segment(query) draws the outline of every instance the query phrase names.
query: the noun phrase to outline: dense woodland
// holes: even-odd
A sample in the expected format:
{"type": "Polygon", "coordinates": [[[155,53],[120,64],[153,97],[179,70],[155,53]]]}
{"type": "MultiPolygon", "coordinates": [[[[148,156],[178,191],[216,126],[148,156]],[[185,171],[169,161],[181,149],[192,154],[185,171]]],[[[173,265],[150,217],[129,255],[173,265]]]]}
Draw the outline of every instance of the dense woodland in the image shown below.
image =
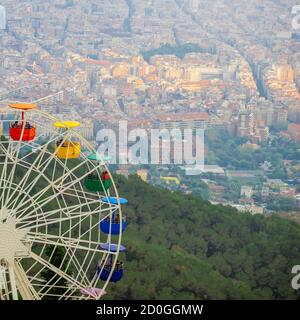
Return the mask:
{"type": "Polygon", "coordinates": [[[130,176],[128,180],[122,177],[116,177],[120,195],[128,198],[129,204],[123,207],[129,225],[123,236],[123,242],[127,247],[127,253],[122,256],[125,263],[126,272],[122,281],[109,287],[106,299],[116,298],[123,299],[300,299],[300,291],[296,291],[291,288],[291,270],[294,265],[300,264],[300,226],[293,222],[274,216],[268,218],[260,215],[252,216],[250,214],[240,213],[230,207],[212,206],[209,202],[196,198],[152,187],[145,183],[135,176],[130,176]]]}

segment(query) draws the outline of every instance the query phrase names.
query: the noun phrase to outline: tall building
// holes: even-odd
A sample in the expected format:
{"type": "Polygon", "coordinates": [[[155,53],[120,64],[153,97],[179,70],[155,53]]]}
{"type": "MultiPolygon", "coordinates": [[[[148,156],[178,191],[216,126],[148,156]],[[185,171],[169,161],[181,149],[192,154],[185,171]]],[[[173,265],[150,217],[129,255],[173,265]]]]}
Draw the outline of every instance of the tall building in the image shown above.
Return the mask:
{"type": "Polygon", "coordinates": [[[223,72],[221,68],[211,67],[200,67],[190,66],[185,72],[185,80],[192,82],[195,82],[203,80],[223,79],[223,72]]]}
{"type": "Polygon", "coordinates": [[[277,66],[276,69],[277,79],[280,81],[289,82],[293,82],[294,80],[294,71],[291,66],[287,65],[279,65],[281,66],[277,66]]]}
{"type": "Polygon", "coordinates": [[[0,5],[0,30],[5,30],[6,28],[6,11],[5,7],[4,7],[0,5]]]}
{"type": "Polygon", "coordinates": [[[253,193],[253,188],[250,186],[242,186],[241,189],[241,197],[243,197],[248,198],[248,199],[252,197],[253,193]]]}
{"type": "Polygon", "coordinates": [[[255,143],[259,143],[268,139],[270,134],[269,129],[269,127],[256,127],[255,130],[254,135],[252,139],[253,142],[255,143]]]}
{"type": "Polygon", "coordinates": [[[154,123],[155,128],[172,130],[173,129],[178,129],[182,130],[187,129],[206,129],[207,125],[208,125],[209,117],[208,113],[204,112],[196,112],[192,113],[188,113],[182,114],[183,113],[173,114],[166,114],[158,116],[154,123]]]}
{"type": "Polygon", "coordinates": [[[198,12],[199,6],[199,0],[189,0],[188,2],[188,6],[190,10],[194,13],[198,12]]]}
{"type": "Polygon", "coordinates": [[[239,115],[237,129],[237,135],[240,137],[244,137],[252,135],[254,130],[254,117],[253,113],[249,112],[241,112],[239,115]]]}
{"type": "Polygon", "coordinates": [[[273,118],[275,124],[285,124],[287,123],[288,115],[288,111],[286,109],[282,108],[275,108],[274,116],[274,120],[273,118]]]}

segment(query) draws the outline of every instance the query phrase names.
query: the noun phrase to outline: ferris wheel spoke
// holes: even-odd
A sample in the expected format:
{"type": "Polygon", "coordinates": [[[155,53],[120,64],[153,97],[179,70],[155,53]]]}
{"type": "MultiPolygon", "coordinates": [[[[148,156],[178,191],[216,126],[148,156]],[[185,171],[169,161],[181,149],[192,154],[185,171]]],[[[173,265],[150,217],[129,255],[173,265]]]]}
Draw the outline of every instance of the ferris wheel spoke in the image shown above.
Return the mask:
{"type": "Polygon", "coordinates": [[[74,215],[78,214],[78,215],[82,214],[82,216],[85,212],[81,210],[86,207],[87,207],[87,204],[92,205],[97,205],[96,209],[90,210],[86,213],[93,214],[101,212],[104,212],[109,210],[109,208],[103,209],[102,210],[102,206],[103,204],[97,199],[93,199],[88,202],[84,203],[79,202],[79,203],[72,206],[64,207],[65,208],[60,207],[60,208],[48,211],[43,209],[42,213],[38,213],[38,209],[43,208],[38,202],[36,206],[36,207],[28,213],[25,209],[21,215],[21,211],[16,217],[17,221],[20,223],[29,220],[30,222],[33,218],[40,219],[44,219],[48,218],[52,216],[56,217],[58,213],[61,217],[63,212],[65,217],[74,217],[74,215]]]}
{"type": "MultiPolygon", "coordinates": [[[[54,297],[58,299],[58,300],[62,300],[63,295],[72,290],[70,287],[72,285],[64,285],[66,286],[59,285],[61,278],[54,276],[53,278],[49,280],[46,284],[43,285],[39,291],[39,293],[42,299],[45,297],[54,297]],[[51,290],[55,289],[53,288],[62,290],[66,293],[51,293],[51,290]],[[55,279],[56,277],[56,281],[55,279]]],[[[78,288],[73,291],[75,292],[79,292],[78,288]]],[[[75,293],[74,296],[72,296],[73,299],[77,297],[75,293]]]]}
{"type": "Polygon", "coordinates": [[[80,282],[74,279],[73,278],[73,277],[69,275],[65,272],[61,270],[43,258],[32,252],[29,252],[30,257],[34,259],[34,260],[38,262],[49,270],[50,270],[60,277],[62,278],[73,285],[78,289],[84,289],[84,285],[80,282]]]}
{"type": "MultiPolygon", "coordinates": [[[[86,270],[89,270],[91,266],[91,265],[94,260],[96,253],[98,253],[97,251],[93,251],[88,263],[86,267],[86,270]]],[[[92,288],[94,286],[99,278],[99,276],[98,275],[97,279],[93,278],[90,283],[92,288]]],[[[109,255],[107,251],[106,252],[105,250],[104,255],[106,255],[106,258],[103,265],[106,264],[108,259],[109,255]]],[[[94,230],[95,227],[98,228],[98,223],[95,224],[90,226],[90,230],[94,230]]],[[[81,269],[83,269],[83,266],[86,264],[87,256],[88,258],[87,254],[84,260],[81,265],[81,269]]],[[[118,253],[116,252],[110,252],[110,255],[116,255],[116,257],[118,253]]],[[[99,235],[101,235],[98,233],[98,242],[100,245],[100,239],[99,235]]],[[[83,236],[84,236],[88,233],[86,232],[82,234],[80,235],[83,236]]],[[[89,241],[92,242],[91,238],[89,236],[89,241]]],[[[76,225],[72,227],[72,228],[76,228],[76,225]]],[[[64,233],[67,234],[67,233],[68,232],[64,233]]],[[[99,251],[102,252],[102,250],[99,251]]],[[[97,272],[96,275],[97,277],[97,272]]],[[[78,275],[77,278],[79,275],[78,273],[78,275]]],[[[120,243],[119,244],[120,246],[120,243]]]]}
{"type": "MultiPolygon", "coordinates": [[[[32,165],[28,167],[26,172],[19,183],[20,188],[24,189],[24,190],[28,188],[25,188],[25,187],[29,177],[30,177],[35,168],[36,163],[41,162],[45,154],[46,149],[48,148],[48,144],[45,144],[42,150],[36,158],[32,165]]],[[[35,171],[38,175],[34,181],[30,183],[34,185],[43,174],[43,171],[40,170],[40,166],[39,165],[35,171]]],[[[14,196],[14,203],[18,203],[19,197],[18,193],[16,197],[15,196],[15,192],[9,196],[6,202],[7,204],[14,196]]],[[[16,161],[22,166],[24,162],[24,161],[21,160],[19,159],[16,161]]]]}
{"type": "MultiPolygon", "coordinates": [[[[81,270],[82,270],[84,265],[86,265],[86,270],[90,270],[92,263],[94,263],[96,257],[94,256],[99,252],[92,252],[91,256],[89,257],[86,255],[84,260],[81,265],[81,270]],[[88,259],[89,258],[89,261],[87,261],[88,259]]],[[[97,272],[96,273],[96,274],[92,279],[90,282],[91,283],[91,287],[94,287],[96,283],[99,279],[99,276],[97,272]]],[[[99,242],[100,244],[100,239],[99,242]]]]}
{"type": "MultiPolygon", "coordinates": [[[[79,221],[78,221],[73,225],[71,226],[69,230],[60,235],[64,236],[77,229],[81,226],[82,222],[83,224],[88,217],[89,216],[84,217],[79,221]]],[[[94,230],[96,227],[98,230],[100,222],[107,218],[111,217],[111,212],[108,212],[108,213],[106,216],[100,217],[99,221],[97,218],[97,222],[93,224],[92,223],[91,218],[90,221],[90,226],[89,230],[94,230]]],[[[91,240],[91,234],[88,230],[85,232],[80,234],[82,238],[84,236],[89,232],[89,240],[91,240]]],[[[100,233],[98,233],[98,238],[97,240],[99,244],[100,242],[100,233]]]]}
{"type": "MultiPolygon", "coordinates": [[[[42,159],[44,158],[47,153],[47,150],[49,146],[54,139],[53,140],[49,140],[49,142],[43,146],[43,148],[40,153],[37,157],[34,162],[30,167],[30,168],[23,178],[21,182],[23,189],[30,193],[41,177],[45,177],[44,173],[47,169],[51,162],[55,159],[56,155],[56,154],[49,153],[49,158],[43,163],[42,164],[42,159]],[[32,182],[28,184],[28,179],[32,173],[32,172],[34,168],[36,173],[37,171],[37,175],[32,182]],[[39,164],[36,166],[37,162],[39,164]],[[26,183],[28,185],[25,187],[26,183]]],[[[15,200],[15,203],[18,203],[18,196],[15,200]]],[[[23,202],[24,201],[20,201],[19,206],[21,206],[23,202]]]]}
{"type": "MultiPolygon", "coordinates": [[[[77,265],[78,271],[78,273],[76,277],[75,276],[76,280],[78,280],[80,276],[81,273],[85,274],[85,270],[90,270],[91,264],[94,263],[95,263],[95,255],[98,254],[99,254],[99,252],[93,251],[94,252],[89,252],[89,254],[86,254],[84,260],[80,263],[75,256],[75,250],[70,250],[73,251],[71,256],[70,254],[70,259],[76,258],[75,259],[77,265]],[[86,261],[89,259],[89,262],[86,261]],[[85,268],[83,267],[86,266],[85,268]]],[[[93,278],[91,281],[87,279],[87,283],[90,283],[91,287],[93,283],[93,278]]]]}
{"type": "MultiPolygon", "coordinates": [[[[69,188],[65,191],[64,190],[63,195],[68,196],[74,197],[76,200],[80,202],[82,200],[87,203],[86,204],[90,211],[91,209],[90,207],[91,203],[89,202],[94,202],[95,198],[95,195],[93,195],[92,194],[93,198],[89,198],[90,195],[91,197],[91,194],[87,194],[84,190],[81,183],[77,183],[79,184],[73,186],[69,188]]],[[[63,179],[58,186],[59,189],[65,180],[66,182],[66,172],[68,172],[72,179],[76,181],[77,177],[74,172],[75,171],[70,171],[66,165],[66,163],[67,159],[66,159],[63,165],[64,167],[63,171],[64,169],[63,179]]],[[[65,199],[63,196],[63,198],[65,204],[65,199]]],[[[52,182],[54,179],[53,177],[52,182]]]]}
{"type": "MultiPolygon", "coordinates": [[[[31,192],[34,187],[37,183],[40,178],[43,177],[46,179],[49,184],[46,188],[42,189],[38,194],[42,195],[48,190],[52,187],[55,186],[54,182],[47,178],[45,174],[44,173],[48,168],[52,161],[57,161],[57,157],[56,152],[52,153],[45,149],[43,155],[47,155],[49,156],[44,163],[40,163],[37,167],[35,165],[31,166],[39,173],[35,179],[29,184],[25,187],[28,192],[31,192]]],[[[21,206],[25,203],[22,200],[19,206],[21,206]]],[[[56,138],[51,141],[53,142],[56,138]]]]}
{"type": "Polygon", "coordinates": [[[63,195],[69,197],[73,197],[80,200],[87,200],[88,203],[93,202],[99,202],[99,196],[95,194],[89,193],[89,194],[82,190],[78,190],[75,188],[71,188],[69,189],[63,193],[63,195]],[[74,192],[76,191],[76,198],[75,195],[72,193],[68,193],[71,192],[71,191],[74,192]],[[68,190],[69,192],[67,192],[68,190]]]}
{"type": "MultiPolygon", "coordinates": [[[[79,262],[77,258],[76,252],[77,248],[76,249],[69,247],[63,247],[66,249],[66,253],[61,263],[62,264],[64,264],[65,260],[69,257],[69,261],[65,267],[67,271],[70,266],[71,260],[72,262],[72,266],[76,268],[77,274],[75,277],[75,280],[78,281],[81,279],[81,283],[84,279],[87,286],[88,286],[89,282],[88,278],[86,275],[85,270],[89,270],[86,268],[84,271],[84,267],[85,261],[88,256],[91,252],[89,251],[85,256],[85,258],[83,262],[79,262]]],[[[53,280],[55,280],[55,274],[48,282],[44,287],[48,287],[48,289],[54,286],[57,288],[56,283],[60,280],[58,279],[53,283],[52,279],[53,280]],[[48,285],[48,283],[51,283],[51,286],[48,285]]],[[[48,291],[43,292],[43,295],[45,295],[51,290],[46,290],[48,291]]],[[[57,243],[52,245],[54,246],[53,247],[57,248],[57,243]]],[[[93,253],[93,257],[97,252],[99,255],[99,251],[93,253]]],[[[37,273],[33,279],[37,277],[38,275],[37,273]]]]}
{"type": "Polygon", "coordinates": [[[46,220],[45,222],[37,222],[40,220],[33,220],[29,222],[21,224],[20,228],[22,229],[33,228],[39,228],[48,226],[59,225],[64,222],[70,222],[73,220],[79,219],[85,217],[91,216],[91,214],[89,211],[86,215],[79,213],[78,215],[74,215],[69,217],[61,218],[60,217],[46,220]]]}
{"type": "Polygon", "coordinates": [[[21,228],[38,228],[62,223],[63,222],[70,222],[76,220],[76,219],[80,221],[83,219],[97,215],[99,216],[99,223],[104,220],[110,217],[112,213],[111,209],[109,207],[102,209],[98,206],[96,209],[89,211],[74,211],[71,213],[64,213],[64,217],[61,213],[58,217],[59,211],[55,210],[57,212],[51,212],[40,214],[36,217],[27,217],[17,221],[21,228]]]}
{"type": "MultiPolygon", "coordinates": [[[[27,153],[23,156],[20,156],[19,159],[24,160],[27,158],[29,158],[34,155],[35,155],[37,151],[41,149],[41,145],[33,141],[29,142],[23,141],[22,144],[23,147],[29,147],[27,148],[33,150],[27,153]]],[[[43,134],[40,134],[35,137],[35,140],[38,140],[43,137],[43,134]]]]}
{"type": "MultiPolygon", "coordinates": [[[[52,181],[45,175],[41,172],[36,169],[37,168],[32,167],[30,168],[34,173],[34,171],[38,173],[39,173],[41,179],[42,176],[46,183],[51,186],[52,190],[54,194],[57,192],[59,192],[59,190],[57,190],[56,186],[52,184],[52,181]]],[[[15,198],[14,200],[10,202],[10,207],[12,207],[12,209],[15,209],[15,205],[18,201],[18,198],[15,198]]],[[[23,212],[24,211],[26,211],[28,207],[24,208],[26,209],[18,209],[18,211],[21,215],[23,212]]],[[[65,195],[74,196],[74,194],[70,194],[64,193],[65,195]]],[[[74,190],[70,190],[77,193],[79,192],[75,189],[74,190]]],[[[93,201],[95,199],[88,198],[89,201],[93,201]]],[[[27,191],[27,188],[24,188],[20,190],[27,191]]],[[[33,200],[32,197],[29,196],[30,199],[33,200]]]]}
{"type": "Polygon", "coordinates": [[[59,236],[48,235],[31,232],[29,232],[27,236],[28,237],[28,241],[30,241],[37,244],[46,244],[48,245],[66,247],[71,249],[75,249],[79,251],[96,252],[106,253],[107,251],[99,249],[100,244],[96,242],[79,239],[63,237],[59,236]]]}
{"type": "MultiPolygon", "coordinates": [[[[92,255],[89,260],[88,264],[86,268],[86,270],[89,270],[93,261],[94,261],[95,255],[99,251],[96,251],[92,252],[92,255]]],[[[94,225],[90,225],[90,230],[94,230],[94,228],[98,228],[100,224],[96,223],[94,225]]],[[[83,267],[86,263],[87,258],[88,256],[86,255],[84,260],[81,264],[81,269],[82,271],[83,267]]],[[[72,226],[72,227],[70,231],[74,230],[72,229],[77,229],[77,227],[79,224],[79,222],[72,226]]],[[[100,245],[100,233],[98,233],[97,241],[97,245],[99,243],[100,245]]],[[[81,237],[84,237],[89,232],[83,232],[85,233],[81,233],[81,237]]],[[[61,236],[64,236],[68,234],[68,231],[67,231],[61,236]]],[[[92,242],[90,235],[90,232],[89,235],[89,242],[92,242]]],[[[76,278],[77,280],[79,276],[79,273],[76,278]]],[[[93,284],[94,280],[92,280],[91,285],[93,284]]],[[[84,220],[80,221],[83,222],[83,221],[84,220]]],[[[108,255],[107,256],[108,258],[108,255]]]]}
{"type": "MultiPolygon", "coordinates": [[[[41,200],[40,199],[46,191],[50,189],[51,187],[56,188],[56,184],[52,183],[51,184],[39,192],[32,196],[32,199],[28,199],[21,204],[23,205],[27,205],[28,203],[28,207],[27,208],[29,209],[33,207],[32,200],[39,202],[40,205],[43,206],[47,204],[58,196],[55,194],[50,196],[45,199],[41,200]],[[40,200],[41,202],[38,201],[40,200]]],[[[84,175],[80,177],[78,177],[66,186],[59,190],[59,194],[61,194],[63,193],[80,182],[80,181],[86,177],[91,173],[89,172],[84,175]]],[[[19,204],[18,209],[20,206],[19,204]]]]}
{"type": "MultiPolygon", "coordinates": [[[[11,141],[9,141],[7,148],[5,151],[5,161],[2,170],[1,174],[0,187],[4,189],[5,183],[6,180],[7,182],[7,173],[8,163],[11,158],[11,157],[8,156],[10,152],[11,146],[11,141]]],[[[3,190],[1,194],[1,197],[2,209],[4,205],[4,201],[5,193],[3,190]]]]}
{"type": "MultiPolygon", "coordinates": [[[[76,229],[80,226],[80,224],[84,222],[84,219],[85,221],[87,217],[86,217],[79,221],[73,225],[70,229],[63,233],[62,236],[64,236],[76,229]]],[[[90,226],[89,230],[94,230],[96,227],[98,230],[100,222],[109,217],[110,215],[110,213],[107,213],[109,214],[105,217],[104,217],[95,223],[93,224],[95,225],[91,225],[91,219],[90,222],[90,226]]],[[[91,238],[91,233],[88,231],[81,233],[81,237],[83,237],[89,233],[89,240],[92,241],[91,238]]],[[[96,243],[100,243],[100,239],[98,237],[98,242],[96,243]]]]}
{"type": "MultiPolygon", "coordinates": [[[[9,141],[5,142],[7,141],[3,142],[5,141],[1,141],[0,146],[0,156],[3,157],[7,155],[7,150],[9,146],[9,141]]],[[[1,184],[1,180],[0,182],[1,184]]]]}
{"type": "MultiPolygon", "coordinates": [[[[8,177],[6,181],[8,181],[4,188],[7,190],[10,190],[13,182],[14,176],[15,178],[15,173],[21,148],[22,144],[22,142],[21,137],[20,140],[16,142],[17,146],[17,147],[14,153],[12,153],[12,159],[13,165],[11,169],[8,177]]],[[[22,130],[20,137],[24,135],[25,125],[23,125],[22,130]]],[[[4,204],[4,207],[7,203],[7,200],[4,204]]],[[[13,145],[12,142],[11,145],[13,145]]]]}
{"type": "MultiPolygon", "coordinates": [[[[10,189],[6,198],[6,205],[10,207],[11,209],[15,209],[15,206],[18,202],[20,197],[22,197],[22,193],[26,194],[30,199],[30,195],[22,188],[21,181],[17,184],[14,184],[14,188],[13,188],[10,189]],[[19,191],[23,191],[22,192],[21,194],[19,191]],[[13,191],[12,189],[13,189],[15,190],[13,191]],[[16,195],[15,197],[13,196],[16,195]]],[[[23,168],[28,172],[29,176],[34,170],[35,169],[28,167],[25,166],[21,163],[19,163],[19,166],[23,168]]]]}
{"type": "MultiPolygon", "coordinates": [[[[24,207],[23,209],[19,210],[18,211],[18,216],[17,216],[19,220],[30,217],[31,216],[36,215],[37,211],[37,205],[39,209],[40,208],[44,208],[43,212],[47,213],[58,212],[64,212],[67,210],[71,209],[71,211],[76,210],[76,208],[79,208],[84,207],[90,205],[95,205],[99,203],[99,199],[86,199],[82,197],[75,198],[74,195],[65,193],[67,194],[62,194],[59,196],[63,199],[65,195],[70,200],[78,200],[80,201],[77,201],[79,203],[72,206],[68,206],[64,201],[65,206],[60,205],[60,202],[56,198],[58,205],[59,203],[59,208],[52,210],[47,210],[47,209],[43,203],[35,201],[35,205],[33,209],[30,208],[32,207],[24,207]],[[83,199],[87,202],[81,204],[80,200],[83,199]]],[[[53,195],[49,195],[45,200],[46,200],[53,195]]]]}
{"type": "MultiPolygon", "coordinates": [[[[20,183],[13,189],[15,189],[14,193],[11,193],[10,197],[7,199],[6,204],[8,206],[14,211],[20,211],[16,209],[17,204],[21,202],[20,198],[22,198],[22,193],[26,194],[27,195],[27,199],[29,199],[35,203],[37,203],[38,202],[34,200],[28,191],[27,188],[22,188],[22,184],[21,186],[20,183]],[[22,192],[21,194],[19,191],[20,189],[22,192]]],[[[50,182],[46,176],[42,173],[35,170],[36,169],[32,167],[27,171],[28,173],[28,177],[35,172],[39,174],[40,174],[40,176],[44,178],[45,182],[48,183],[50,182]]]]}
{"type": "MultiPolygon", "coordinates": [[[[96,254],[107,254],[107,251],[99,249],[99,243],[94,241],[89,241],[81,239],[76,239],[64,237],[51,236],[42,234],[30,233],[29,236],[34,243],[50,245],[55,246],[60,246],[66,248],[66,254],[70,257],[69,261],[73,261],[73,265],[77,270],[77,276],[74,277],[76,281],[81,274],[86,277],[84,271],[89,269],[93,261],[96,254]],[[85,257],[83,261],[79,261],[77,258],[81,256],[85,253],[85,257]],[[89,258],[89,262],[87,264],[87,258],[89,258]]],[[[117,253],[112,253],[113,256],[117,253]]],[[[68,268],[69,264],[65,267],[68,268]]],[[[89,282],[88,278],[85,279],[89,282]]]]}
{"type": "MultiPolygon", "coordinates": [[[[57,181],[62,178],[59,178],[55,181],[48,181],[49,185],[41,190],[33,196],[38,198],[42,196],[50,189],[53,188],[58,188],[57,185],[57,181]]],[[[39,176],[33,181],[31,183],[26,189],[27,192],[30,192],[36,184],[37,181],[40,177],[40,175],[42,172],[40,172],[39,176]]],[[[43,172],[46,170],[49,165],[53,159],[58,160],[56,156],[57,155],[50,154],[50,159],[47,164],[44,164],[43,167],[43,172]]],[[[22,205],[26,205],[29,201],[30,204],[30,199],[26,200],[28,201],[21,201],[17,209],[21,207],[22,205]]],[[[39,170],[41,168],[36,168],[36,170],[39,170]]],[[[77,178],[76,175],[75,177],[77,178]]],[[[77,184],[77,181],[76,182],[77,184]]]]}
{"type": "MultiPolygon", "coordinates": [[[[66,292],[62,295],[61,299],[74,299],[74,297],[80,300],[89,300],[89,297],[82,294],[80,296],[76,295],[76,293],[77,289],[72,289],[72,290],[70,293],[66,292]]],[[[90,283],[90,288],[96,288],[98,287],[97,284],[99,281],[99,275],[96,271],[95,274],[95,275],[90,283]]],[[[96,293],[90,295],[96,300],[99,300],[104,294],[97,295],[96,293]]],[[[103,288],[102,290],[104,291],[103,288]]]]}
{"type": "MultiPolygon", "coordinates": [[[[87,161],[85,158],[84,161],[80,162],[80,164],[73,168],[71,170],[67,168],[65,164],[63,164],[64,169],[66,169],[65,174],[64,174],[56,180],[53,182],[60,187],[64,185],[64,182],[65,180],[74,176],[74,173],[81,168],[86,166],[87,161]]],[[[95,168],[91,169],[93,170],[88,170],[83,177],[84,178],[95,171],[95,168]]]]}
{"type": "Polygon", "coordinates": [[[86,258],[91,254],[95,255],[96,253],[99,254],[99,251],[90,251],[90,250],[85,254],[85,258],[84,261],[79,261],[76,254],[77,250],[70,247],[67,250],[67,254],[69,258],[69,264],[72,260],[74,267],[75,267],[77,271],[77,275],[75,275],[75,280],[77,280],[78,281],[81,276],[85,281],[88,285],[90,282],[86,274],[86,270],[89,270],[86,268],[84,268],[86,258]]]}
{"type": "MultiPolygon", "coordinates": [[[[63,163],[58,157],[57,159],[57,163],[58,163],[62,166],[64,174],[63,174],[54,181],[52,182],[56,185],[60,187],[64,186],[64,181],[66,181],[68,179],[74,178],[77,180],[78,178],[75,173],[75,172],[83,167],[83,168],[87,167],[85,166],[91,161],[87,159],[89,158],[83,157],[82,161],[76,166],[74,168],[70,169],[66,166],[67,162],[67,158],[63,163]]],[[[85,173],[82,177],[81,175],[81,179],[86,178],[89,174],[93,173],[98,169],[94,167],[91,169],[85,170],[84,169],[85,173]]]]}

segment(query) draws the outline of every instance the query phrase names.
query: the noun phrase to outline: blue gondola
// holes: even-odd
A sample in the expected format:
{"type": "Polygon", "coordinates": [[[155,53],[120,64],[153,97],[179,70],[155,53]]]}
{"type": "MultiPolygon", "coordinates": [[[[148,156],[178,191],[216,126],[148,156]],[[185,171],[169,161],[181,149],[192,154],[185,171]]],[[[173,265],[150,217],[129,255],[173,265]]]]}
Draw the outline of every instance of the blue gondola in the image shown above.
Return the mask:
{"type": "Polygon", "coordinates": [[[101,155],[97,153],[96,154],[92,154],[88,156],[88,159],[92,161],[99,161],[99,162],[101,161],[108,162],[112,160],[112,157],[108,156],[101,155]]]}
{"type": "MultiPolygon", "coordinates": [[[[101,267],[98,267],[98,271],[97,271],[99,276],[102,281],[107,281],[111,272],[111,267],[104,267],[102,271],[101,272],[101,267]]],[[[118,269],[114,269],[116,270],[112,272],[112,275],[110,279],[110,282],[117,282],[121,280],[123,276],[124,272],[123,271],[123,267],[122,267],[118,269]]]]}
{"type": "MultiPolygon", "coordinates": [[[[113,214],[112,219],[112,223],[109,222],[111,222],[109,218],[104,220],[100,222],[100,228],[103,233],[108,234],[116,235],[120,234],[120,230],[122,227],[122,234],[125,230],[127,225],[126,220],[127,219],[122,219],[122,222],[116,222],[115,215],[116,214],[113,214]]],[[[116,205],[121,204],[119,205],[127,204],[128,200],[124,198],[108,197],[104,197],[106,198],[101,198],[101,202],[109,204],[116,205]]]]}
{"type": "MultiPolygon", "coordinates": [[[[115,268],[111,274],[113,263],[113,255],[110,255],[108,261],[103,267],[103,264],[97,268],[97,272],[100,277],[101,281],[106,281],[109,279],[110,273],[111,275],[110,282],[117,282],[121,280],[123,276],[124,273],[123,268],[123,263],[118,260],[117,261],[115,268]]],[[[116,252],[118,249],[118,245],[114,244],[113,244],[102,243],[101,245],[100,243],[100,248],[106,251],[112,252],[116,252]]],[[[120,252],[124,252],[126,249],[125,247],[121,245],[120,248],[120,252]]]]}
{"type": "MultiPolygon", "coordinates": [[[[99,248],[102,250],[107,251],[113,253],[117,252],[118,250],[118,246],[117,244],[101,243],[100,242],[99,248]]],[[[120,245],[119,252],[122,253],[126,251],[126,247],[122,245],[120,245]]]]}
{"type": "Polygon", "coordinates": [[[128,202],[128,200],[124,198],[108,197],[104,197],[106,198],[101,198],[101,201],[105,203],[116,205],[121,204],[119,205],[127,204],[128,202]]]}
{"type": "MultiPolygon", "coordinates": [[[[122,234],[125,230],[127,225],[126,222],[126,220],[127,219],[123,218],[122,223],[116,222],[110,223],[110,219],[106,219],[100,222],[100,229],[104,234],[119,235],[120,233],[120,229],[122,228],[121,232],[122,234]]],[[[114,221],[114,214],[112,220],[114,221]]]]}
{"type": "MultiPolygon", "coordinates": [[[[99,276],[102,281],[107,281],[111,274],[110,282],[117,282],[121,280],[123,276],[123,264],[120,262],[118,262],[114,270],[112,272],[112,255],[110,255],[110,262],[104,266],[99,266],[97,270],[99,276]]],[[[116,222],[115,217],[113,213],[112,218],[113,223],[108,219],[101,221],[100,226],[101,231],[106,234],[117,235],[121,232],[119,231],[122,225],[122,232],[124,232],[126,225],[126,220],[122,218],[122,222],[116,222]]],[[[122,245],[113,244],[109,243],[100,243],[99,248],[110,253],[114,253],[119,252],[121,253],[126,251],[126,247],[122,245]]],[[[122,198],[110,197],[104,197],[106,198],[101,198],[101,202],[115,205],[122,204],[126,204],[128,203],[127,199],[122,198]]]]}

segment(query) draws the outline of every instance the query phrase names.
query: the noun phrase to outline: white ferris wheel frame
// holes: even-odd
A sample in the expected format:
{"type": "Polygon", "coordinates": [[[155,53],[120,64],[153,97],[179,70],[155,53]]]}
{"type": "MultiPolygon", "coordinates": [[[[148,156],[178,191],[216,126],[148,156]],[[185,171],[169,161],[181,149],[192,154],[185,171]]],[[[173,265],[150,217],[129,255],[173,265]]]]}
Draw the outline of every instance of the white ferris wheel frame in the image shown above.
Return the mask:
{"type": "MultiPolygon", "coordinates": [[[[37,128],[36,140],[29,142],[11,140],[8,134],[0,133],[6,140],[0,139],[0,164],[2,168],[0,175],[0,227],[6,232],[15,226],[16,232],[25,250],[19,256],[15,255],[11,261],[0,260],[0,300],[37,300],[50,298],[55,299],[77,299],[82,300],[93,299],[97,300],[101,298],[107,287],[116,265],[121,246],[122,236],[122,227],[115,243],[117,247],[116,252],[110,252],[100,249],[101,237],[99,226],[100,222],[109,217],[111,229],[112,215],[117,212],[121,222],[123,218],[120,202],[116,205],[99,201],[103,197],[114,196],[119,200],[119,196],[115,183],[112,178],[111,191],[100,193],[87,192],[83,185],[83,181],[92,173],[100,177],[102,170],[109,171],[103,160],[96,164],[87,157],[86,153],[96,153],[94,147],[75,130],[69,130],[69,139],[79,141],[85,151],[81,153],[80,160],[71,170],[68,166],[68,159],[59,159],[56,152],[50,149],[58,139],[65,137],[63,132],[54,128],[53,123],[61,120],[38,109],[34,109],[25,113],[25,119],[37,128]],[[102,271],[109,259],[113,260],[109,277],[105,283],[101,282],[97,267],[102,271]],[[64,249],[65,255],[61,262],[60,266],[53,265],[54,254],[59,247],[64,249]],[[33,194],[34,187],[41,181],[48,184],[33,194]],[[49,211],[44,210],[52,201],[56,201],[58,207],[49,211]],[[83,294],[88,289],[99,288],[101,284],[100,293],[83,294]],[[42,273],[46,271],[52,273],[53,277],[48,280],[43,279],[42,273]],[[45,256],[45,249],[50,246],[54,248],[47,260],[45,256]],[[25,172],[16,183],[16,174],[19,169],[25,172]],[[83,175],[77,176],[78,169],[86,170],[83,175]],[[68,199],[76,199],[78,203],[70,205],[68,199]],[[54,290],[63,290],[61,294],[50,293],[54,290]],[[43,144],[38,142],[46,137],[47,141],[43,144]],[[63,174],[57,177],[58,170],[62,170],[63,174]],[[48,173],[50,167],[53,171],[52,176],[48,173]],[[35,156],[34,161],[29,162],[30,157],[35,156]],[[68,230],[62,230],[69,224],[68,230]],[[30,266],[25,261],[32,261],[30,266]],[[97,232],[97,240],[93,235],[97,232]],[[27,147],[27,153],[22,153],[27,147]],[[36,253],[34,248],[40,248],[36,253]],[[59,283],[63,280],[64,284],[59,283]]],[[[5,123],[9,123],[20,120],[20,112],[5,107],[0,109],[0,115],[6,115],[13,118],[6,120],[0,120],[3,129],[5,123]]],[[[112,236],[108,233],[105,243],[112,244],[112,236]]],[[[15,235],[11,241],[9,233],[7,237],[12,243],[17,242],[15,235]]]]}

